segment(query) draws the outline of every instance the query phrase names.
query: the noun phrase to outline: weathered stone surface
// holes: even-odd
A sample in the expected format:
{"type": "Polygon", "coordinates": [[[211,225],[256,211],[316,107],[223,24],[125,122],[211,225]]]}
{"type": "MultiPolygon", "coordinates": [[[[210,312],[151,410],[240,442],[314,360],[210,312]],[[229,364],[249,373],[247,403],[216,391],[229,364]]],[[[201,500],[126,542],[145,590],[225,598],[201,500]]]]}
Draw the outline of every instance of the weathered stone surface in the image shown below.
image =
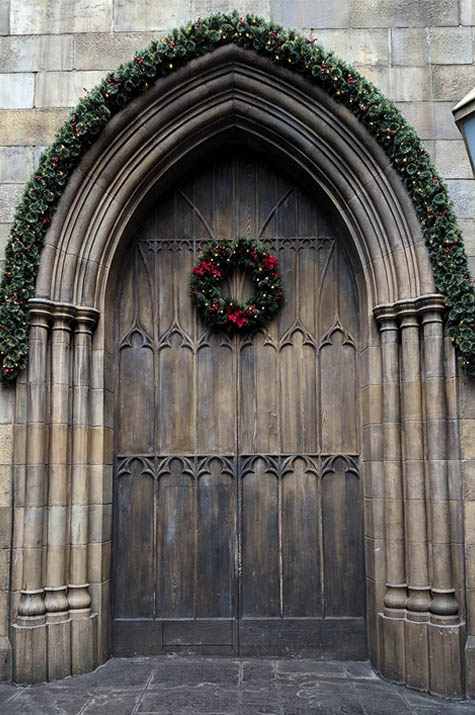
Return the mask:
{"type": "Polygon", "coordinates": [[[388,67],[376,65],[364,66],[356,65],[357,69],[364,75],[366,79],[374,84],[383,94],[390,95],[390,72],[388,67]]]}
{"type": "Polygon", "coordinates": [[[10,0],[10,20],[11,34],[32,34],[51,33],[109,31],[112,26],[112,0],[37,0],[33,3],[25,3],[21,0],[10,0]]]}
{"type": "Polygon", "coordinates": [[[46,35],[44,36],[18,36],[0,37],[0,71],[7,72],[14,69],[19,72],[60,69],[64,70],[73,69],[73,35],[46,35]]]}
{"type": "Polygon", "coordinates": [[[311,0],[300,0],[296,2],[288,2],[288,0],[270,0],[270,16],[275,20],[287,26],[303,28],[334,28],[349,27],[351,18],[351,8],[349,2],[327,3],[316,3],[311,0]]]}
{"type": "Polygon", "coordinates": [[[12,486],[11,479],[11,467],[4,465],[0,465],[0,507],[10,507],[11,505],[12,486]]]}
{"type": "Polygon", "coordinates": [[[472,218],[475,214],[475,181],[471,180],[449,180],[448,182],[449,194],[454,203],[454,208],[457,216],[461,218],[472,218]]]}
{"type": "Polygon", "coordinates": [[[458,5],[451,0],[409,0],[364,0],[351,0],[351,27],[386,27],[390,26],[409,27],[423,27],[433,25],[458,25],[458,5]]]}
{"type": "Polygon", "coordinates": [[[185,12],[189,7],[189,14],[186,20],[195,19],[219,12],[229,13],[236,9],[242,15],[248,13],[252,13],[259,16],[269,17],[270,0],[181,0],[173,3],[174,7],[180,5],[184,6],[185,12]]]}
{"type": "Polygon", "coordinates": [[[115,33],[114,35],[102,33],[77,34],[74,38],[74,67],[79,70],[112,70],[121,63],[132,58],[136,52],[146,47],[160,33],[148,32],[138,32],[136,33],[115,33]]]}
{"type": "Polygon", "coordinates": [[[48,144],[52,139],[54,133],[65,120],[68,113],[68,109],[62,109],[57,108],[53,109],[15,110],[6,110],[1,113],[2,123],[2,131],[1,144],[9,146],[31,146],[39,143],[44,144],[48,144]]]}
{"type": "Polygon", "coordinates": [[[8,34],[9,30],[9,18],[10,0],[0,0],[0,34],[8,34]]]}
{"type": "Polygon", "coordinates": [[[443,100],[455,102],[459,101],[473,88],[474,80],[474,69],[472,65],[458,65],[455,67],[448,65],[441,65],[432,67],[433,85],[433,98],[436,100],[443,100]]]}
{"type": "Polygon", "coordinates": [[[466,27],[451,28],[444,27],[430,29],[430,56],[432,64],[469,64],[473,62],[473,55],[472,28],[466,27]]]}
{"type": "Polygon", "coordinates": [[[471,0],[460,0],[460,21],[462,25],[475,25],[475,3],[471,0]]]}
{"type": "Polygon", "coordinates": [[[40,73],[37,77],[35,103],[36,107],[52,107],[75,106],[81,97],[85,96],[87,90],[91,90],[103,77],[103,72],[87,71],[80,72],[56,72],[40,73]]]}
{"type": "MultiPolygon", "coordinates": [[[[464,243],[467,254],[471,256],[475,256],[475,218],[467,219],[459,220],[459,225],[462,231],[463,235],[464,243]]],[[[475,411],[473,416],[475,417],[475,411]]],[[[474,406],[475,409],[475,403],[474,406]]]]}
{"type": "Polygon", "coordinates": [[[463,139],[457,140],[439,140],[435,142],[435,164],[441,175],[448,179],[469,179],[473,177],[471,166],[463,139]]]}
{"type": "Polygon", "coordinates": [[[429,60],[429,31],[425,28],[395,28],[391,30],[391,55],[393,64],[398,65],[411,66],[426,65],[429,60]]]}
{"type": "Polygon", "coordinates": [[[34,93],[34,74],[28,74],[14,73],[10,74],[6,73],[1,75],[0,84],[0,108],[10,109],[19,108],[29,108],[33,107],[34,93]]]}
{"type": "Polygon", "coordinates": [[[340,57],[350,63],[362,65],[387,64],[389,59],[388,29],[363,30],[339,29],[319,29],[317,32],[318,42],[322,44],[326,50],[332,50],[340,57]]]}
{"type": "Polygon", "coordinates": [[[426,139],[430,140],[434,134],[433,109],[431,102],[419,102],[396,102],[399,109],[408,122],[416,129],[421,139],[426,139]]]}
{"type": "Polygon", "coordinates": [[[433,102],[434,130],[434,139],[460,139],[460,133],[455,123],[452,111],[454,104],[453,102],[433,102]]]}
{"type": "Polygon", "coordinates": [[[22,185],[12,184],[5,184],[0,187],[0,221],[5,222],[9,222],[13,220],[15,208],[22,194],[23,189],[22,185]]]}
{"type": "Polygon", "coordinates": [[[391,69],[390,78],[390,97],[395,101],[416,101],[427,100],[431,98],[430,77],[429,67],[395,67],[391,69]]]}
{"type": "MultiPolygon", "coordinates": [[[[191,0],[184,0],[171,4],[165,3],[160,0],[150,0],[146,3],[131,3],[127,0],[115,0],[113,11],[113,25],[115,31],[129,31],[166,30],[182,24],[194,17],[191,6],[191,0]]],[[[108,28],[100,28],[105,30],[108,28]]]]}
{"type": "Polygon", "coordinates": [[[29,177],[33,169],[33,153],[30,147],[0,147],[0,184],[5,183],[17,183],[26,181],[29,177]]]}

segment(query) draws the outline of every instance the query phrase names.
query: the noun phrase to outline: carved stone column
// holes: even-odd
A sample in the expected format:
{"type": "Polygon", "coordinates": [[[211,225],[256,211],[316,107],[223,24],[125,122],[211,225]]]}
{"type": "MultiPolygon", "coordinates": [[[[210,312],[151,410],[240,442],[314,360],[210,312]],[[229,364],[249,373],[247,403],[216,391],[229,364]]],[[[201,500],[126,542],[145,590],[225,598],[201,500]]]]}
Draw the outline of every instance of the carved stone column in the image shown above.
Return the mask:
{"type": "Polygon", "coordinates": [[[415,623],[406,623],[405,633],[406,671],[406,682],[413,687],[420,689],[426,688],[429,678],[429,665],[427,623],[429,619],[429,605],[431,600],[428,561],[426,494],[424,460],[424,430],[420,356],[421,350],[421,328],[416,307],[413,301],[397,305],[401,334],[401,362],[402,424],[404,456],[404,486],[408,598],[406,603],[407,619],[415,623]]]}
{"type": "Polygon", "coordinates": [[[71,619],[72,657],[72,673],[86,672],[92,668],[95,654],[94,633],[95,624],[89,621],[91,610],[91,600],[87,575],[88,561],[87,557],[89,496],[89,409],[91,346],[91,338],[93,329],[97,320],[97,311],[85,308],[77,308],[74,337],[72,444],[71,503],[71,536],[68,597],[69,613],[71,619]]]}
{"type": "Polygon", "coordinates": [[[27,389],[28,403],[27,451],[23,546],[23,569],[22,588],[14,637],[19,667],[15,667],[14,678],[21,682],[37,682],[46,679],[46,630],[40,627],[45,623],[45,606],[42,576],[43,536],[43,512],[45,500],[45,485],[48,449],[47,372],[48,346],[48,329],[50,317],[50,305],[37,299],[30,302],[31,322],[27,389]]]}
{"type": "Polygon", "coordinates": [[[426,422],[426,430],[430,500],[432,566],[432,597],[430,608],[432,622],[447,624],[447,617],[452,623],[457,621],[458,608],[453,583],[451,545],[447,452],[447,421],[444,368],[443,299],[434,296],[422,306],[422,315],[424,346],[424,366],[426,422]]]}
{"type": "Polygon", "coordinates": [[[405,550],[403,484],[401,453],[401,428],[399,374],[399,329],[394,313],[386,313],[379,316],[382,347],[383,389],[383,449],[385,489],[385,517],[387,589],[384,601],[385,610],[390,616],[403,617],[407,598],[407,587],[405,569],[405,550]]]}
{"type": "Polygon", "coordinates": [[[69,402],[70,358],[71,324],[74,314],[73,307],[61,306],[55,310],[51,332],[51,393],[50,406],[51,412],[48,511],[47,564],[46,570],[45,603],[47,611],[47,621],[50,625],[48,639],[48,674],[50,681],[70,674],[71,664],[70,648],[69,607],[67,596],[66,573],[66,559],[68,519],[68,503],[70,468],[68,463],[69,453],[69,421],[70,417],[69,402]]]}
{"type": "Polygon", "coordinates": [[[383,449],[384,471],[384,509],[386,552],[386,592],[384,600],[384,615],[381,622],[382,630],[382,673],[389,679],[401,682],[405,677],[404,633],[404,618],[406,614],[407,589],[405,563],[405,533],[403,482],[401,442],[400,383],[399,352],[399,328],[393,306],[382,306],[376,311],[381,337],[383,399],[383,449]]]}

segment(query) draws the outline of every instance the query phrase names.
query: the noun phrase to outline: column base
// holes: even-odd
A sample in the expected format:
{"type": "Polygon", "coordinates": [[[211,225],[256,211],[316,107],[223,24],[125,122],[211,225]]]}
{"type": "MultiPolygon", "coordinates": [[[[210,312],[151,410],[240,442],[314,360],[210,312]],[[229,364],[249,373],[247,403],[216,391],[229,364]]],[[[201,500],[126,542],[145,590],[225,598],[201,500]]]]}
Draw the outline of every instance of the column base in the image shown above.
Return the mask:
{"type": "Polygon", "coordinates": [[[403,617],[398,618],[380,613],[378,615],[379,620],[381,671],[382,676],[387,679],[397,683],[405,683],[405,621],[403,617]]]}
{"type": "Polygon", "coordinates": [[[58,680],[71,675],[71,622],[68,619],[47,624],[47,630],[48,681],[58,680]]]}
{"type": "MultiPolygon", "coordinates": [[[[379,671],[385,679],[438,696],[463,699],[465,691],[464,684],[463,649],[465,634],[465,623],[441,625],[429,622],[421,623],[403,618],[395,618],[379,612],[378,617],[381,661],[379,671]]],[[[475,697],[475,636],[471,647],[466,649],[467,679],[472,678],[467,694],[471,697],[475,697]],[[470,677],[470,667],[473,673],[470,677]]]]}
{"type": "Polygon", "coordinates": [[[45,624],[28,626],[13,624],[12,629],[13,663],[13,682],[20,684],[31,684],[45,682],[47,679],[47,628],[45,624]]]}
{"type": "Polygon", "coordinates": [[[6,636],[0,638],[0,681],[9,681],[11,678],[11,646],[10,639],[6,636]]]}
{"type": "Polygon", "coordinates": [[[12,625],[13,681],[20,684],[31,684],[57,680],[69,676],[89,672],[95,669],[98,664],[97,651],[97,615],[93,613],[83,618],[69,619],[58,622],[27,626],[16,624],[12,625]]]}

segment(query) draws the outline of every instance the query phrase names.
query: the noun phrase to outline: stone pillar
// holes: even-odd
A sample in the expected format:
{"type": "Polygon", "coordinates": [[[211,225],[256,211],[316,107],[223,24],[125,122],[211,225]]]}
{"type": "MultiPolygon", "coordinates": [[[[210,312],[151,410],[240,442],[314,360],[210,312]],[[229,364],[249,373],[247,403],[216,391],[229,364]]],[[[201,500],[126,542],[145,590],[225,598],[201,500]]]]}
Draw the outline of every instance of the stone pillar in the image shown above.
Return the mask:
{"type": "Polygon", "coordinates": [[[404,618],[406,614],[407,587],[405,568],[405,539],[401,435],[399,353],[399,329],[394,310],[389,307],[377,313],[381,338],[383,398],[383,448],[384,470],[384,508],[386,551],[386,592],[384,600],[384,617],[382,621],[382,674],[393,681],[403,681],[405,676],[404,633],[404,618]]]}
{"type": "Polygon", "coordinates": [[[427,623],[430,617],[429,608],[431,599],[428,560],[426,497],[424,459],[424,432],[420,356],[421,349],[420,326],[416,308],[412,301],[398,306],[401,335],[401,375],[404,463],[405,516],[408,595],[406,605],[408,622],[405,629],[406,673],[407,684],[418,689],[426,689],[429,681],[429,664],[427,623]]]}
{"type": "Polygon", "coordinates": [[[23,568],[22,587],[16,624],[13,634],[16,654],[13,678],[18,682],[38,682],[46,679],[46,631],[44,627],[46,610],[42,577],[43,535],[43,512],[45,501],[45,489],[48,448],[47,371],[48,351],[48,327],[51,314],[49,303],[33,299],[30,303],[30,315],[31,319],[27,392],[28,412],[26,472],[23,547],[23,568]]]}
{"type": "Polygon", "coordinates": [[[71,535],[68,598],[71,623],[72,667],[73,674],[90,671],[94,666],[96,649],[95,642],[95,619],[91,619],[91,600],[87,578],[88,568],[88,522],[89,500],[89,405],[92,332],[97,319],[97,312],[86,308],[77,308],[74,338],[72,445],[71,512],[71,535]]]}
{"type": "Polygon", "coordinates": [[[429,641],[430,675],[430,690],[434,693],[458,697],[463,693],[462,670],[462,650],[463,628],[459,621],[458,608],[454,586],[451,547],[452,536],[451,532],[447,453],[447,436],[448,432],[444,356],[444,336],[443,323],[444,301],[441,296],[428,296],[421,301],[424,348],[424,379],[428,478],[430,498],[430,527],[432,582],[431,591],[429,641]]]}
{"type": "Polygon", "coordinates": [[[48,511],[47,565],[46,570],[45,605],[47,610],[48,634],[48,680],[55,680],[70,674],[71,670],[71,652],[69,614],[66,579],[66,559],[68,519],[68,501],[70,470],[68,462],[69,452],[69,421],[70,337],[73,312],[64,306],[55,312],[52,325],[51,352],[51,412],[48,511]]]}

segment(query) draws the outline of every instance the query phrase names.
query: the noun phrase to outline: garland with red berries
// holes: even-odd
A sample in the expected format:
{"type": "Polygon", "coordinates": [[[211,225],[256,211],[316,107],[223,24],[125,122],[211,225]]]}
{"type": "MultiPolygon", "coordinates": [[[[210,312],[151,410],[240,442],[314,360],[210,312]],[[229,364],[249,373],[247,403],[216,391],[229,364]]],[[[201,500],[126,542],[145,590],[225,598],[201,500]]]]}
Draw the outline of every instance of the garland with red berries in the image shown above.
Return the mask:
{"type": "Polygon", "coordinates": [[[224,240],[211,242],[202,254],[199,264],[193,268],[190,280],[190,294],[193,302],[204,321],[215,329],[224,329],[228,332],[248,330],[262,325],[274,315],[281,305],[283,297],[283,286],[278,268],[279,262],[259,243],[250,239],[240,239],[235,242],[224,240]],[[224,294],[221,284],[238,267],[249,274],[255,289],[250,298],[244,303],[224,294]]]}
{"type": "Polygon", "coordinates": [[[28,300],[35,295],[35,283],[45,235],[68,180],[84,155],[110,119],[135,97],[146,91],[157,81],[197,58],[229,43],[259,53],[278,65],[295,72],[322,89],[336,101],[346,106],[383,148],[411,196],[421,226],[432,265],[436,287],[446,298],[448,331],[463,367],[475,376],[475,294],[461,235],[445,182],[438,175],[416,132],[403,117],[397,107],[355,69],[316,43],[276,24],[251,15],[240,17],[236,11],[230,14],[216,14],[171,31],[167,37],[153,42],[130,61],[122,64],[82,98],[44,153],[18,204],[5,254],[4,271],[0,288],[0,342],[1,376],[4,381],[12,380],[27,364],[29,326],[28,300]]]}

